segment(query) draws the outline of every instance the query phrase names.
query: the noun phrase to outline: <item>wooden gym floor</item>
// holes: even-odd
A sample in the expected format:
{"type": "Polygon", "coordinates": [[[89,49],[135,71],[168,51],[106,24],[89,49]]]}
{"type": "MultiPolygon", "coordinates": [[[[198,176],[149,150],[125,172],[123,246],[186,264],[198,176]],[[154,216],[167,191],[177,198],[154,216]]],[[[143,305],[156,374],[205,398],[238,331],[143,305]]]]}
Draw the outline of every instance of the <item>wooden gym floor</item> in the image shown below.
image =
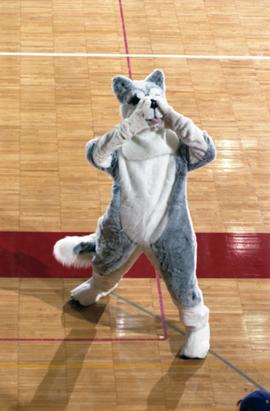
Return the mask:
{"type": "MultiPolygon", "coordinates": [[[[1,0],[0,7],[0,229],[2,259],[7,256],[7,232],[12,233],[15,245],[9,254],[9,274],[0,266],[0,410],[15,411],[113,411],[173,411],[236,411],[236,401],[257,387],[270,388],[270,304],[269,257],[262,251],[269,249],[270,215],[270,8],[267,0],[163,0],[1,0]],[[167,99],[178,110],[191,118],[214,137],[219,156],[214,163],[189,175],[189,203],[196,233],[225,233],[225,253],[241,261],[241,271],[229,272],[217,259],[214,278],[201,278],[200,283],[211,312],[212,350],[205,361],[184,361],[175,357],[183,339],[183,328],[163,283],[156,278],[125,278],[113,296],[90,308],[81,309],[69,303],[69,291],[80,279],[56,277],[54,270],[46,276],[37,271],[31,279],[24,270],[31,262],[32,249],[22,255],[16,247],[17,233],[80,232],[94,231],[97,218],[103,213],[110,198],[111,179],[88,165],[84,157],[85,141],[110,129],[120,120],[118,104],[111,91],[111,77],[119,73],[141,79],[157,66],[167,74],[167,99]],[[253,249],[254,260],[245,260],[253,249]]],[[[200,252],[214,258],[204,240],[200,252]]]]}

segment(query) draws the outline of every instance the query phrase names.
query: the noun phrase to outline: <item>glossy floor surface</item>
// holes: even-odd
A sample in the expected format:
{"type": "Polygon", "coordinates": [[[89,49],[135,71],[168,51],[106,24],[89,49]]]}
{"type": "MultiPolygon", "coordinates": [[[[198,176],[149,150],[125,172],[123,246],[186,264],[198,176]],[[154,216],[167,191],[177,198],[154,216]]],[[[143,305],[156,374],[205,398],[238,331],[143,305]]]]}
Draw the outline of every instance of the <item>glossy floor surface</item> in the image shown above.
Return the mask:
{"type": "Polygon", "coordinates": [[[166,290],[162,287],[162,298],[165,308],[165,323],[160,310],[160,300],[155,280],[145,279],[125,279],[115,294],[90,308],[80,308],[69,303],[68,290],[78,283],[74,280],[52,279],[1,279],[1,333],[0,337],[1,351],[1,410],[89,410],[142,410],[156,411],[163,410],[211,410],[234,411],[237,400],[259,386],[268,387],[270,378],[269,347],[269,302],[270,282],[263,280],[201,280],[201,285],[211,311],[212,349],[206,360],[182,360],[176,357],[179,348],[183,341],[183,329],[166,290]]]}
{"type": "Polygon", "coordinates": [[[270,302],[269,234],[270,230],[270,61],[261,57],[270,57],[270,8],[267,0],[193,0],[135,0],[3,0],[0,4],[0,275],[0,410],[15,411],[169,411],[236,411],[236,402],[248,392],[260,387],[270,389],[270,302]],[[69,303],[69,290],[80,282],[70,272],[56,271],[51,264],[51,240],[54,233],[95,231],[97,218],[104,212],[111,195],[111,179],[87,164],[84,154],[85,142],[109,130],[120,120],[118,104],[111,91],[111,78],[118,73],[141,79],[157,66],[163,69],[167,80],[167,98],[176,110],[190,117],[213,136],[218,152],[217,161],[189,175],[189,205],[199,242],[199,269],[200,283],[211,312],[212,350],[205,361],[184,361],[175,357],[183,340],[183,328],[164,285],[145,262],[136,268],[133,277],[124,279],[115,293],[95,306],[83,309],[69,303]],[[242,60],[243,56],[259,56],[254,60],[242,60]],[[126,52],[147,55],[127,57],[126,52]],[[59,55],[59,53],[80,53],[76,56],[59,55]],[[189,58],[194,54],[201,59],[189,58]]]}
{"type": "MultiPolygon", "coordinates": [[[[1,144],[0,185],[1,203],[0,230],[27,231],[94,231],[97,219],[104,210],[111,195],[111,180],[88,165],[84,157],[84,147],[86,141],[107,131],[120,121],[118,104],[111,90],[111,77],[117,74],[128,74],[127,58],[91,57],[21,57],[3,55],[0,66],[0,89],[1,95],[0,118],[1,144]]],[[[130,62],[133,78],[143,78],[156,67],[163,68],[167,78],[167,96],[170,103],[179,111],[190,117],[213,136],[218,150],[217,160],[210,166],[189,174],[189,202],[196,232],[270,232],[269,200],[270,104],[269,61],[207,60],[164,58],[132,58],[130,62]]],[[[158,2],[129,0],[124,3],[125,38],[130,52],[181,53],[212,55],[239,55],[270,54],[267,33],[269,10],[266,0],[227,0],[223,6],[219,0],[174,1],[158,2]]],[[[1,2],[1,14],[0,51],[117,53],[126,52],[118,1],[58,0],[7,0],[1,2]]]]}

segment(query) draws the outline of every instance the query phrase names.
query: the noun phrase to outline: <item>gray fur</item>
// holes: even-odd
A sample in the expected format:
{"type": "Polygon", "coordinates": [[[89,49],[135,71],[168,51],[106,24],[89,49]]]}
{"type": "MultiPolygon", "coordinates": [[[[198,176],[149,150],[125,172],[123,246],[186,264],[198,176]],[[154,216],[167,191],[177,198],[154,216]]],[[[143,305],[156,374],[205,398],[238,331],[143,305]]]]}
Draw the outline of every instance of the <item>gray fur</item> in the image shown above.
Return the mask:
{"type": "Polygon", "coordinates": [[[176,158],[177,167],[175,184],[168,206],[168,211],[169,217],[167,226],[159,240],[151,245],[155,258],[159,263],[159,268],[169,291],[174,301],[186,308],[194,307],[201,302],[201,293],[198,287],[196,277],[196,249],[197,247],[196,238],[190,218],[186,200],[186,175],[188,171],[198,168],[213,160],[215,156],[215,150],[214,145],[210,137],[204,132],[204,137],[208,145],[208,149],[203,159],[190,165],[187,147],[182,145],[179,150],[179,154],[176,158]]]}
{"type": "Polygon", "coordinates": [[[133,81],[124,76],[118,76],[113,78],[112,82],[112,86],[114,93],[118,99],[120,103],[122,103],[126,102],[127,97],[131,92],[134,87],[133,81]]]}
{"type": "Polygon", "coordinates": [[[139,97],[148,96],[150,95],[150,91],[155,88],[159,91],[161,96],[164,95],[165,89],[165,77],[162,71],[157,69],[152,72],[145,80],[132,80],[124,76],[117,76],[113,78],[112,83],[112,88],[118,100],[121,104],[121,114],[123,118],[127,118],[135,109],[137,107],[128,103],[131,98],[135,95],[139,97]]]}
{"type": "Polygon", "coordinates": [[[118,163],[118,152],[114,153],[112,164],[110,168],[106,169],[100,167],[93,161],[93,151],[95,144],[95,139],[88,146],[87,157],[96,167],[111,174],[114,180],[112,201],[105,214],[99,221],[97,230],[96,251],[92,260],[92,264],[95,272],[105,275],[115,271],[125,264],[136,248],[137,244],[134,241],[130,240],[123,230],[120,219],[120,203],[121,199],[120,186],[120,178],[117,165],[118,163]]]}
{"type": "Polygon", "coordinates": [[[215,147],[212,140],[208,134],[204,130],[204,138],[208,145],[208,149],[205,154],[203,158],[194,163],[191,163],[189,160],[189,151],[187,150],[188,167],[188,171],[191,171],[201,167],[212,161],[216,158],[216,152],[215,147]]]}
{"type": "Polygon", "coordinates": [[[185,151],[182,145],[181,156],[176,157],[177,171],[177,176],[172,194],[168,206],[169,217],[167,227],[158,241],[150,246],[159,264],[159,268],[169,291],[174,301],[185,307],[192,307],[197,305],[201,300],[199,289],[197,287],[196,276],[195,272],[196,266],[196,238],[194,234],[187,207],[185,195],[186,189],[186,175],[188,167],[188,163],[185,159],[185,151]]]}
{"type": "MultiPolygon", "coordinates": [[[[172,298],[177,303],[187,308],[193,307],[201,302],[201,293],[198,287],[196,277],[196,240],[189,214],[186,201],[186,175],[189,170],[199,168],[214,158],[215,152],[214,146],[210,137],[204,132],[204,137],[208,145],[208,149],[204,158],[190,165],[187,146],[181,144],[178,154],[175,158],[176,164],[176,175],[175,184],[168,205],[168,223],[162,235],[150,248],[154,255],[172,298]]],[[[120,201],[121,197],[120,188],[120,179],[118,165],[118,152],[114,153],[111,167],[106,169],[95,164],[92,155],[95,144],[95,139],[88,146],[87,158],[98,168],[108,172],[114,178],[112,202],[98,226],[97,234],[96,253],[92,261],[95,272],[107,275],[121,267],[128,259],[138,245],[125,234],[122,228],[120,218],[120,201]]]]}
{"type": "Polygon", "coordinates": [[[155,69],[150,75],[146,77],[145,81],[154,83],[155,84],[163,90],[165,89],[165,76],[162,70],[158,69],[155,69]]]}
{"type": "MultiPolygon", "coordinates": [[[[182,143],[175,157],[176,167],[175,181],[168,204],[168,223],[160,238],[154,244],[149,244],[147,250],[152,252],[174,301],[186,308],[194,307],[202,301],[201,292],[197,285],[196,272],[196,240],[189,214],[186,197],[186,175],[188,171],[201,167],[215,158],[215,149],[211,138],[204,131],[203,136],[207,144],[207,151],[202,159],[191,162],[189,156],[189,147],[182,143]]],[[[122,267],[133,253],[138,246],[136,242],[130,239],[124,231],[121,222],[121,188],[118,161],[118,150],[113,153],[110,167],[104,168],[95,163],[93,156],[93,151],[97,140],[93,140],[87,146],[87,158],[94,166],[109,173],[113,179],[113,193],[112,200],[105,214],[99,221],[97,230],[96,251],[92,260],[93,267],[95,272],[104,275],[108,275],[122,267]]],[[[128,117],[135,107],[127,102],[135,94],[149,95],[151,90],[155,88],[164,95],[165,81],[163,71],[156,70],[143,81],[134,81],[122,76],[114,77],[113,82],[113,90],[121,104],[122,117],[128,117]]]]}

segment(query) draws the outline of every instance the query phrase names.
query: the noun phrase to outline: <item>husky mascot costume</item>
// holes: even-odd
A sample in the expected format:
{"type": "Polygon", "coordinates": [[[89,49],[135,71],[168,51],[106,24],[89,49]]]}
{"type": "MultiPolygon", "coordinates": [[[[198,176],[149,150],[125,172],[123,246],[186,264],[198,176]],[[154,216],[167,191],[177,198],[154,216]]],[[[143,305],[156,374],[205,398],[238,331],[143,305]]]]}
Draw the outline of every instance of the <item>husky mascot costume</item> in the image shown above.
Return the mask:
{"type": "Polygon", "coordinates": [[[66,237],[55,243],[54,254],[57,260],[67,266],[84,267],[93,265],[93,276],[71,291],[71,297],[84,306],[91,305],[114,290],[125,273],[143,251],[162,275],[173,300],[179,309],[181,319],[186,327],[185,342],[178,355],[189,358],[203,358],[208,354],[210,337],[209,322],[209,310],[204,304],[203,297],[196,278],[196,241],[187,204],[186,193],[186,176],[188,171],[196,169],[210,162],[215,156],[214,144],[206,132],[197,127],[191,120],[178,113],[167,103],[165,95],[165,81],[163,71],[155,70],[143,81],[133,81],[123,76],[113,77],[112,88],[120,104],[122,122],[102,136],[86,143],[86,155],[89,162],[99,169],[110,174],[113,179],[112,200],[104,215],[98,220],[96,233],[81,237],[66,237]]]}

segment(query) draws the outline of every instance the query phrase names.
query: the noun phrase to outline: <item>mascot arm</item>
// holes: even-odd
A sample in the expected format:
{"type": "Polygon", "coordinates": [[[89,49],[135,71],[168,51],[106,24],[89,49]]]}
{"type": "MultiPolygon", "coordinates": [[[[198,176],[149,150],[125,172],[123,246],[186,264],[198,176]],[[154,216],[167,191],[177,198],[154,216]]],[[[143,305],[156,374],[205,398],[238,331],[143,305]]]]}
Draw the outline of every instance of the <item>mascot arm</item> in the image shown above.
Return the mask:
{"type": "Polygon", "coordinates": [[[186,146],[185,152],[185,156],[188,163],[188,170],[192,170],[200,167],[215,159],[215,147],[213,142],[206,132],[201,130],[199,127],[194,124],[192,120],[177,112],[170,106],[168,104],[166,100],[158,98],[157,101],[159,107],[164,117],[165,126],[173,130],[176,134],[181,142],[186,146]]]}
{"type": "Polygon", "coordinates": [[[116,125],[114,129],[106,133],[102,136],[94,140],[89,141],[86,146],[87,159],[97,167],[105,170],[111,167],[113,159],[113,154],[124,144],[132,139],[136,135],[149,128],[147,121],[145,120],[145,116],[150,107],[151,103],[151,99],[142,99],[137,106],[133,113],[120,124],[116,125]]]}
{"type": "Polygon", "coordinates": [[[216,153],[215,146],[210,136],[204,131],[194,124],[192,120],[178,113],[171,109],[171,111],[169,119],[170,127],[177,135],[181,142],[187,147],[186,152],[186,158],[188,162],[188,170],[193,170],[197,168],[201,167],[206,164],[215,159],[216,153]]]}
{"type": "Polygon", "coordinates": [[[117,125],[114,129],[106,133],[102,136],[93,140],[89,141],[86,146],[86,151],[87,159],[94,165],[98,168],[105,169],[109,168],[111,166],[113,158],[113,153],[119,149],[126,141],[119,132],[119,128],[117,125]]]}
{"type": "Polygon", "coordinates": [[[107,172],[113,176],[115,167],[118,162],[118,150],[124,142],[118,134],[116,128],[115,128],[102,136],[91,140],[86,143],[86,157],[89,162],[97,168],[103,171],[107,172]]]}

